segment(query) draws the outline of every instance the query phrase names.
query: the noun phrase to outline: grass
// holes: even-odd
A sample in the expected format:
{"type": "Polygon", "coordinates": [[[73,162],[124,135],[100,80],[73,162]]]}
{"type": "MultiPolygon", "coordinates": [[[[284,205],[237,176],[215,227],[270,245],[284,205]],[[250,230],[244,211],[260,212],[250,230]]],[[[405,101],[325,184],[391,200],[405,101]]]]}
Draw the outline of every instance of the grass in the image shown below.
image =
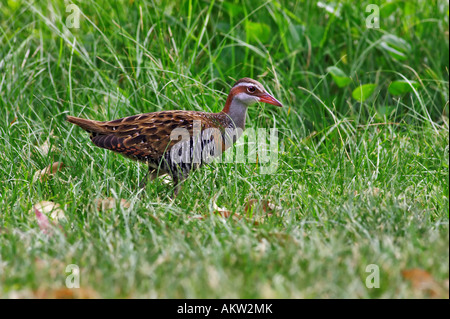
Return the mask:
{"type": "Polygon", "coordinates": [[[449,11],[448,2],[400,1],[380,4],[380,29],[367,28],[365,7],[372,2],[341,1],[325,5],[313,0],[278,2],[166,1],[76,1],[82,12],[79,29],[65,27],[69,15],[63,1],[8,1],[0,6],[0,297],[208,298],[448,298],[449,256],[449,128],[448,115],[449,11]],[[64,121],[67,114],[102,120],[167,109],[221,111],[232,81],[245,76],[257,78],[286,106],[281,109],[261,104],[248,110],[247,128],[278,128],[280,147],[276,174],[261,174],[256,163],[214,163],[193,173],[174,202],[169,197],[173,189],[159,178],[141,192],[136,185],[145,172],[145,166],[93,146],[86,133],[64,121]],[[44,199],[60,204],[67,219],[60,222],[62,229],[49,236],[41,231],[31,207],[44,199]],[[80,267],[80,290],[73,292],[64,289],[69,263],[80,267]],[[66,167],[52,178],[42,181],[33,179],[34,174],[54,162],[63,162],[66,167]],[[434,288],[422,288],[404,272],[419,268],[431,276],[434,288]],[[380,269],[380,288],[366,288],[367,266],[375,263],[380,269]],[[374,92],[364,102],[353,99],[352,93],[360,84],[377,84],[374,92]],[[326,68],[338,66],[351,80],[347,87],[339,88],[326,68]],[[418,82],[417,89],[410,84],[406,93],[394,96],[388,88],[392,81],[405,80],[418,82]],[[125,199],[131,206],[118,205],[110,210],[97,209],[97,198],[125,199]],[[226,219],[216,213],[215,204],[234,214],[226,219]],[[48,154],[41,150],[46,141],[50,148],[48,154]],[[246,210],[254,199],[258,204],[246,210]],[[268,202],[277,208],[266,208],[268,202]]]}

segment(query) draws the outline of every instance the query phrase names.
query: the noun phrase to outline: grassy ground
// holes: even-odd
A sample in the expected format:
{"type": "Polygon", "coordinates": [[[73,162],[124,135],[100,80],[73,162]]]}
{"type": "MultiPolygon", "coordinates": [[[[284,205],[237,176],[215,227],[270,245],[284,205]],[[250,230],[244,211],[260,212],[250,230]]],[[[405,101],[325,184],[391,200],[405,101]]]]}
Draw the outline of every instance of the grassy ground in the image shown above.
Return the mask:
{"type": "Polygon", "coordinates": [[[67,28],[71,12],[62,1],[31,1],[7,0],[0,3],[0,294],[1,298],[22,297],[291,298],[377,298],[448,297],[449,259],[449,119],[449,32],[449,9],[447,1],[406,1],[380,2],[380,28],[368,28],[366,6],[374,1],[328,3],[313,1],[258,2],[186,1],[76,1],[82,12],[79,28],[67,28]],[[258,164],[215,163],[194,173],[174,202],[169,198],[173,188],[162,179],[150,183],[144,192],[136,184],[145,172],[145,166],[93,146],[86,133],[64,121],[66,114],[104,120],[157,110],[176,109],[220,111],[233,81],[244,76],[256,77],[286,106],[282,109],[260,104],[248,110],[247,128],[279,128],[280,149],[276,174],[260,174],[258,164]],[[40,230],[32,206],[44,200],[60,204],[65,216],[50,236],[40,230]],[[65,289],[68,264],[76,264],[80,270],[80,290],[65,289]],[[36,173],[55,162],[63,162],[65,167],[50,179],[33,178],[36,173]],[[367,265],[379,266],[380,288],[366,288],[367,265]],[[373,83],[375,90],[365,100],[351,94],[359,85],[373,83]],[[340,88],[328,67],[337,66],[350,81],[340,88]],[[97,200],[111,198],[127,200],[111,209],[98,208],[97,200]],[[410,80],[402,94],[389,89],[392,81],[410,80]],[[217,214],[215,204],[232,213],[217,214]]]}

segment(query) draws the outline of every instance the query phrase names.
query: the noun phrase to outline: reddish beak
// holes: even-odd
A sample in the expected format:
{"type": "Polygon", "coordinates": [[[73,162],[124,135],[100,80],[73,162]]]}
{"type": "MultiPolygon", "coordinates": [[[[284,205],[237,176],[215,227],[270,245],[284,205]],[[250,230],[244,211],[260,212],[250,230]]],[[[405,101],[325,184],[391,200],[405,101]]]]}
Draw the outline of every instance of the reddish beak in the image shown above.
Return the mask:
{"type": "Polygon", "coordinates": [[[270,104],[277,106],[282,107],[282,106],[281,102],[280,102],[269,94],[267,93],[262,94],[264,95],[259,96],[259,101],[262,102],[270,104]]]}

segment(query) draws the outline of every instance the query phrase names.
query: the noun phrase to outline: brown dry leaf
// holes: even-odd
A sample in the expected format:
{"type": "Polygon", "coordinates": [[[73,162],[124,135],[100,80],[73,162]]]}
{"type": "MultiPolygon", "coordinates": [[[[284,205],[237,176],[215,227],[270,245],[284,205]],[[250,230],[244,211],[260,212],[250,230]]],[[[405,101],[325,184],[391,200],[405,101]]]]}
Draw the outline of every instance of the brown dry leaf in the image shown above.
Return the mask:
{"type": "Polygon", "coordinates": [[[37,171],[36,172],[33,177],[33,182],[35,182],[39,179],[41,182],[45,180],[53,175],[64,167],[64,164],[61,162],[54,162],[54,163],[48,166],[44,169],[37,171]]]}
{"type": "MultiPolygon", "coordinates": [[[[109,198],[101,199],[96,199],[95,204],[96,202],[97,209],[100,211],[105,211],[116,208],[116,199],[111,197],[107,197],[109,198]]],[[[131,203],[124,199],[120,199],[120,206],[124,208],[129,208],[131,203]]]]}
{"type": "Polygon", "coordinates": [[[225,208],[220,207],[215,203],[217,202],[213,202],[213,214],[220,215],[221,217],[228,218],[233,215],[233,213],[225,208]]]}
{"type": "Polygon", "coordinates": [[[258,214],[254,214],[251,218],[247,219],[256,226],[260,225],[260,224],[264,223],[265,218],[272,216],[275,210],[281,210],[281,208],[271,203],[267,200],[250,199],[247,203],[244,208],[245,213],[248,217],[249,212],[260,213],[258,214]],[[265,214],[261,214],[262,211],[265,214]]]}
{"type": "Polygon", "coordinates": [[[232,216],[233,213],[230,211],[225,210],[222,210],[218,211],[214,211],[213,213],[220,216],[224,218],[228,218],[232,216]]]}
{"type": "Polygon", "coordinates": [[[244,210],[246,214],[247,212],[248,214],[248,211],[252,209],[258,202],[258,200],[254,199],[250,199],[245,206],[244,210]]]}
{"type": "Polygon", "coordinates": [[[213,214],[219,215],[220,216],[224,218],[230,218],[234,221],[237,221],[242,219],[243,218],[239,213],[230,211],[225,208],[219,207],[214,201],[213,206],[213,214]]]}
{"type": "Polygon", "coordinates": [[[442,298],[444,294],[444,290],[434,279],[431,274],[424,270],[417,268],[405,270],[402,271],[402,277],[410,281],[414,290],[421,293],[427,293],[430,297],[435,298],[442,298]]]}
{"type": "Polygon", "coordinates": [[[62,287],[55,289],[46,288],[48,289],[43,288],[37,289],[39,290],[34,291],[34,297],[41,299],[98,299],[99,295],[96,291],[90,288],[71,288],[62,287]]]}
{"type": "Polygon", "coordinates": [[[262,217],[258,218],[252,219],[248,219],[251,223],[252,221],[254,226],[259,226],[259,225],[264,223],[264,218],[262,217]]]}
{"type": "Polygon", "coordinates": [[[273,211],[277,210],[281,210],[282,208],[272,203],[267,200],[262,200],[260,201],[256,199],[250,199],[247,203],[244,209],[245,213],[247,213],[253,209],[255,210],[261,207],[264,213],[269,213],[269,217],[273,211]]]}

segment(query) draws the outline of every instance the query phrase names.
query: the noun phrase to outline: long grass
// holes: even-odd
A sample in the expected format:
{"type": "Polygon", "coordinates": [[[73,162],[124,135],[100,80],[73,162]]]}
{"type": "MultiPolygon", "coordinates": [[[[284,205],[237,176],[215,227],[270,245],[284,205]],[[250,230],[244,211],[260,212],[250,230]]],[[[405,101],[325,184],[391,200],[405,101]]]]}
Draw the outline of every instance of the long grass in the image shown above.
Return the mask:
{"type": "Polygon", "coordinates": [[[374,1],[325,3],[314,1],[139,1],[76,1],[81,13],[80,28],[68,28],[66,5],[63,1],[10,1],[0,4],[0,296],[5,297],[202,298],[448,298],[449,256],[449,120],[449,34],[449,2],[403,1],[389,3],[374,1]],[[85,132],[64,121],[67,114],[106,121],[139,113],[173,109],[220,111],[234,81],[245,76],[256,78],[286,106],[282,109],[260,104],[248,110],[247,128],[279,128],[279,154],[276,174],[261,174],[258,163],[214,163],[197,171],[184,183],[180,196],[171,201],[172,185],[161,178],[154,181],[143,191],[136,186],[146,171],[145,166],[93,146],[85,132]],[[32,206],[43,200],[59,203],[67,217],[52,237],[40,231],[32,206]],[[66,292],[66,266],[73,263],[80,267],[80,291],[66,292]],[[366,6],[374,2],[380,6],[380,29],[366,27],[366,6]],[[404,273],[418,268],[431,276],[434,287],[422,288],[404,273]],[[403,95],[393,95],[389,90],[390,82],[400,80],[416,81],[418,86],[403,95]],[[360,84],[376,83],[374,94],[362,102],[353,99],[352,93],[360,84]],[[51,179],[38,180],[33,175],[56,161],[66,166],[51,179]],[[380,271],[380,288],[366,288],[367,265],[376,264],[380,271]],[[352,79],[344,89],[337,86],[327,68],[336,65],[352,79]],[[394,36],[404,42],[398,57],[384,47],[383,36],[394,36]],[[99,209],[96,200],[108,198],[125,199],[130,206],[119,205],[109,210],[99,209]],[[232,214],[227,213],[217,214],[217,205],[232,214]],[[50,152],[41,151],[46,142],[50,152]]]}

